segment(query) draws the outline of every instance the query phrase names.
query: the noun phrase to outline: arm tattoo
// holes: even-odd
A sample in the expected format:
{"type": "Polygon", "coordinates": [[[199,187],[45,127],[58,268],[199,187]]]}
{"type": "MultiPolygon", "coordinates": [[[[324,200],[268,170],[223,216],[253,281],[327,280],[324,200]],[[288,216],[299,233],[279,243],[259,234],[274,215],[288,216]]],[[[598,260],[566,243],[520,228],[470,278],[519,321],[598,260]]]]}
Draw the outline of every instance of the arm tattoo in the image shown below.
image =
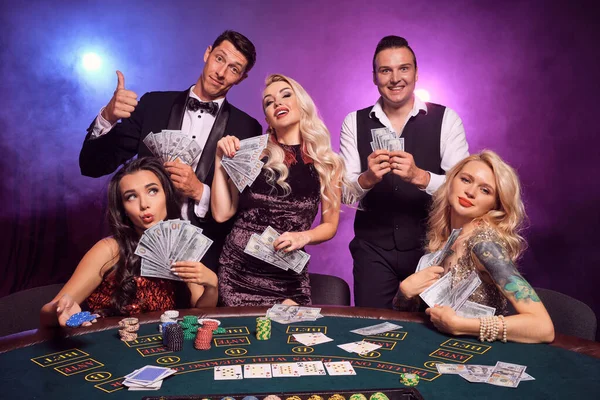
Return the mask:
{"type": "Polygon", "coordinates": [[[499,243],[490,241],[485,241],[477,244],[473,247],[473,251],[477,258],[486,269],[495,282],[506,292],[512,294],[516,300],[525,300],[529,299],[535,302],[540,302],[539,297],[531,286],[519,273],[510,258],[506,253],[503,247],[499,243]]]}

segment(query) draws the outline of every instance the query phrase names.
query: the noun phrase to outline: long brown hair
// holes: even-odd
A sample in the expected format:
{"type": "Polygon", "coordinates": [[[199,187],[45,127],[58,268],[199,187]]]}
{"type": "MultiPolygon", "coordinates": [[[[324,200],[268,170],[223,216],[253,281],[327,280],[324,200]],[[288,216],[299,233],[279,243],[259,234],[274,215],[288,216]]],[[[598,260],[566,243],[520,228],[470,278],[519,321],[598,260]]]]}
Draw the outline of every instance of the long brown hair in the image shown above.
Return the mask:
{"type": "Polygon", "coordinates": [[[135,296],[137,288],[135,277],[140,275],[141,258],[134,253],[140,237],[131,221],[127,215],[124,206],[119,185],[122,178],[127,175],[143,170],[149,171],[155,174],[162,186],[165,194],[167,211],[167,219],[181,218],[181,200],[161,162],[157,158],[148,157],[140,158],[125,164],[111,179],[108,189],[108,218],[109,228],[115,241],[117,242],[119,251],[116,263],[108,269],[104,276],[115,273],[116,288],[111,297],[111,310],[106,310],[105,314],[126,314],[126,307],[131,303],[135,296]]]}

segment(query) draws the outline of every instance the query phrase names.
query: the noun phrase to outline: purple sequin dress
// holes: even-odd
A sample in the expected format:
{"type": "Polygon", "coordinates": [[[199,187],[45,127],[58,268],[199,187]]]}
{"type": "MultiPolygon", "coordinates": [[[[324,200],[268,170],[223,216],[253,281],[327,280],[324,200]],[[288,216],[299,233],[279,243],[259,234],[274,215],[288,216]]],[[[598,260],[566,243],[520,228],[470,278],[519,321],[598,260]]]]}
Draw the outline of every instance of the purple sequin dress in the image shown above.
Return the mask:
{"type": "Polygon", "coordinates": [[[316,216],[320,202],[320,181],[317,172],[312,164],[304,164],[300,152],[300,145],[288,146],[279,144],[288,152],[293,152],[296,162],[289,167],[289,175],[286,181],[291,186],[291,193],[283,197],[283,190],[278,185],[274,187],[267,183],[264,169],[252,185],[244,190],[240,195],[236,219],[232,230],[226,239],[219,261],[219,306],[240,306],[271,305],[289,298],[301,305],[310,304],[310,287],[308,275],[308,264],[299,275],[291,270],[282,270],[243,252],[252,234],[262,234],[269,225],[280,233],[304,231],[309,230],[316,216]]]}

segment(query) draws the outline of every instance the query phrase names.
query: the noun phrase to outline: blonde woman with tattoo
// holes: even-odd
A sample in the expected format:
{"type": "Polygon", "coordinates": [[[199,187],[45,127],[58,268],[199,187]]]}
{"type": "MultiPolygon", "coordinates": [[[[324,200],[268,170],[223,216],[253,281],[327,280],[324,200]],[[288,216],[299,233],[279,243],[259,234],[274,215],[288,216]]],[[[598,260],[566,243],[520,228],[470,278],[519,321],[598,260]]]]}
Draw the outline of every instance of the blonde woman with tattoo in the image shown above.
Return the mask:
{"type": "Polygon", "coordinates": [[[431,253],[441,250],[453,229],[462,228],[461,234],[452,246],[452,251],[440,265],[434,265],[420,270],[401,282],[394,303],[396,309],[412,309],[417,303],[418,295],[447,273],[452,272],[452,288],[467,278],[472,271],[476,271],[482,283],[467,300],[497,309],[495,315],[476,318],[461,317],[450,307],[437,305],[426,310],[436,328],[448,334],[477,336],[481,341],[508,340],[527,343],[551,342],[554,338],[553,324],[544,306],[531,286],[517,270],[516,262],[527,244],[518,232],[526,215],[521,197],[519,181],[516,172],[495,153],[487,150],[466,158],[448,171],[446,181],[434,195],[432,207],[428,223],[427,250],[431,253]],[[514,308],[517,314],[508,316],[508,301],[514,308]]]}

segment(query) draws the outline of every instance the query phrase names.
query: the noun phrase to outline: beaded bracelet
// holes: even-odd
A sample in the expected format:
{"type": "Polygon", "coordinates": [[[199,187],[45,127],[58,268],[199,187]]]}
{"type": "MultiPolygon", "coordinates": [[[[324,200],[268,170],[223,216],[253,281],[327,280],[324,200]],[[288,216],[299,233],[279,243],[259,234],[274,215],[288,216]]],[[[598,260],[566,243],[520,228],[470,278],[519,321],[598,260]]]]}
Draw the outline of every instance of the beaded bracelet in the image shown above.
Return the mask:
{"type": "Polygon", "coordinates": [[[503,332],[501,341],[504,343],[508,342],[507,341],[507,322],[503,315],[501,315],[498,317],[502,320],[503,326],[503,332]]]}

